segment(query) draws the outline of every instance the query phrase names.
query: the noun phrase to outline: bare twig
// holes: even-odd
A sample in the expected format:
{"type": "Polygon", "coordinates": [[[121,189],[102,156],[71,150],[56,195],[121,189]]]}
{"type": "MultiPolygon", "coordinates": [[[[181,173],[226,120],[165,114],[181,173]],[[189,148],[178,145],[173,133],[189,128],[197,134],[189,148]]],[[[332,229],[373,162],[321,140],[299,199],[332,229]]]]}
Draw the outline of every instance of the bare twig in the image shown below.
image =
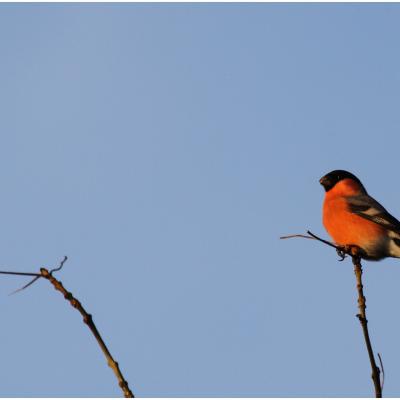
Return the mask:
{"type": "Polygon", "coordinates": [[[309,235],[299,234],[295,234],[291,235],[281,236],[280,239],[300,238],[302,238],[311,239],[321,241],[321,242],[330,246],[338,250],[343,250],[344,248],[340,246],[338,246],[333,243],[323,239],[314,234],[310,231],[308,229],[307,234],[309,235]]]}
{"type": "Polygon", "coordinates": [[[72,294],[65,289],[62,283],[58,280],[45,268],[41,268],[40,271],[42,277],[50,281],[54,288],[62,293],[65,299],[69,301],[72,306],[79,311],[83,318],[84,323],[87,325],[93,334],[106,358],[109,366],[113,371],[117,378],[120,386],[126,398],[133,398],[134,396],[129,388],[128,383],[124,378],[120,370],[117,362],[113,358],[102,338],[93,321],[92,316],[88,314],[80,302],[72,294]]]}
{"type": "Polygon", "coordinates": [[[313,237],[301,234],[292,234],[294,235],[281,236],[280,239],[284,239],[297,238],[303,238],[315,240],[315,238],[313,237]]]}
{"type": "Polygon", "coordinates": [[[359,314],[356,315],[361,324],[372,370],[372,378],[374,385],[376,398],[381,398],[384,380],[384,373],[383,366],[380,354],[378,352],[378,356],[381,364],[383,380],[381,385],[380,376],[381,372],[376,363],[368,331],[368,322],[366,316],[366,299],[363,292],[362,277],[362,271],[361,258],[362,250],[356,246],[338,246],[330,242],[320,238],[309,231],[307,231],[309,236],[303,235],[290,235],[281,237],[281,239],[285,239],[297,237],[318,240],[336,249],[338,253],[342,258],[342,259],[338,261],[342,261],[346,254],[352,257],[356,278],[358,295],[358,300],[359,314]]]}
{"type": "Polygon", "coordinates": [[[323,239],[314,234],[310,231],[308,229],[307,234],[309,235],[297,234],[289,235],[285,236],[281,236],[280,239],[299,238],[303,238],[317,240],[323,243],[336,249],[337,253],[340,257],[339,261],[343,261],[345,259],[346,255],[346,254],[351,255],[352,255],[354,247],[356,246],[351,246],[345,247],[336,245],[333,243],[323,239]]]}
{"type": "Polygon", "coordinates": [[[340,250],[343,251],[344,249],[344,247],[340,246],[338,246],[328,241],[321,238],[320,238],[314,234],[310,231],[308,229],[307,233],[312,237],[317,240],[321,241],[323,243],[335,248],[336,250],[340,250]]]}
{"type": "MultiPolygon", "coordinates": [[[[35,274],[35,278],[34,278],[22,287],[10,293],[10,295],[16,294],[17,293],[27,288],[37,281],[38,279],[42,277],[42,275],[40,274],[35,274]]],[[[67,261],[68,257],[66,256],[64,256],[64,258],[60,263],[59,267],[50,270],[50,274],[51,274],[60,270],[61,270],[65,262],[67,261]]],[[[12,274],[9,272],[0,272],[6,274],[12,274]]],[[[15,273],[19,275],[22,274],[26,275],[26,273],[15,273]]],[[[28,273],[30,277],[30,275],[32,274],[28,273]]]]}
{"type": "Polygon", "coordinates": [[[41,278],[41,275],[40,275],[38,276],[37,276],[30,281],[22,287],[10,293],[10,295],[16,294],[17,293],[27,288],[35,282],[40,278],[41,278]]]}
{"type": "Polygon", "coordinates": [[[12,275],[25,276],[31,276],[40,277],[41,275],[42,274],[34,273],[21,272],[7,271],[0,271],[0,274],[12,275]]]}
{"type": "Polygon", "coordinates": [[[112,369],[118,380],[119,385],[123,392],[125,398],[133,398],[134,396],[128,385],[128,383],[124,378],[117,362],[113,358],[93,321],[91,314],[87,313],[87,312],[79,301],[69,292],[64,288],[63,284],[52,275],[52,273],[61,270],[67,259],[66,255],[58,267],[49,271],[45,268],[41,268],[39,273],[14,272],[12,271],[0,271],[0,274],[27,276],[33,276],[34,278],[30,282],[14,292],[14,293],[25,289],[31,285],[40,278],[44,278],[50,282],[56,290],[60,291],[73,307],[79,311],[83,318],[84,323],[88,326],[94,336],[106,358],[109,366],[112,369]]]}
{"type": "Polygon", "coordinates": [[[355,255],[351,257],[354,266],[354,270],[356,277],[358,296],[358,301],[359,313],[357,316],[361,324],[368,353],[370,361],[372,372],[372,378],[374,385],[376,398],[382,398],[382,389],[380,379],[380,371],[376,364],[376,363],[370,339],[367,325],[368,321],[366,317],[366,299],[363,292],[362,277],[362,271],[361,260],[359,256],[355,255]]]}
{"type": "Polygon", "coordinates": [[[382,377],[381,385],[382,391],[383,393],[385,378],[385,373],[382,359],[380,353],[377,353],[379,360],[381,369],[382,377]]]}
{"type": "Polygon", "coordinates": [[[55,272],[60,271],[63,267],[65,263],[68,259],[67,255],[66,257],[65,255],[63,259],[60,263],[59,267],[51,269],[49,273],[52,274],[54,273],[52,272],[55,272]]]}

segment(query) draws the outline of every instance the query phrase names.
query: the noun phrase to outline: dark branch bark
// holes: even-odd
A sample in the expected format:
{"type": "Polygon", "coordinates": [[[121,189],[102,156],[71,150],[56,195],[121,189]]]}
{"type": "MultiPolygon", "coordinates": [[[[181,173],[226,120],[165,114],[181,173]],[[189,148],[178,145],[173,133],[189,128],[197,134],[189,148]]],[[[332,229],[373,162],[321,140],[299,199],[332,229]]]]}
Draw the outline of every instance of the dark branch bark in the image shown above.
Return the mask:
{"type": "Polygon", "coordinates": [[[134,396],[128,385],[128,383],[124,378],[117,362],[113,358],[94,323],[91,315],[87,312],[79,301],[69,292],[64,288],[63,284],[52,275],[55,272],[61,270],[68,257],[64,257],[58,268],[55,268],[49,271],[45,268],[41,268],[39,273],[32,273],[8,271],[0,271],[0,274],[26,276],[34,277],[33,279],[21,288],[16,290],[14,293],[25,289],[31,285],[40,278],[44,278],[50,282],[56,290],[61,292],[66,300],[82,315],[84,323],[88,326],[94,336],[107,360],[108,365],[113,371],[118,380],[118,383],[123,392],[125,398],[133,398],[134,396]]]}
{"type": "Polygon", "coordinates": [[[356,256],[352,256],[352,259],[354,267],[354,272],[356,276],[356,280],[358,295],[358,301],[359,313],[357,316],[361,324],[366,345],[368,353],[372,371],[372,375],[371,376],[374,384],[375,390],[375,394],[376,398],[382,398],[382,390],[380,378],[380,370],[376,363],[369,334],[368,327],[368,321],[366,317],[366,299],[363,292],[362,275],[362,267],[360,257],[356,256]]]}
{"type": "Polygon", "coordinates": [[[128,385],[128,382],[124,378],[119,368],[118,364],[113,358],[93,321],[91,314],[87,313],[82,305],[72,294],[65,289],[62,283],[58,280],[45,268],[41,268],[40,271],[43,278],[49,280],[56,290],[61,292],[66,300],[70,302],[71,306],[78,310],[81,315],[82,315],[84,323],[88,326],[94,336],[106,358],[109,366],[112,369],[118,380],[119,385],[123,392],[125,398],[133,398],[134,396],[128,385]]]}

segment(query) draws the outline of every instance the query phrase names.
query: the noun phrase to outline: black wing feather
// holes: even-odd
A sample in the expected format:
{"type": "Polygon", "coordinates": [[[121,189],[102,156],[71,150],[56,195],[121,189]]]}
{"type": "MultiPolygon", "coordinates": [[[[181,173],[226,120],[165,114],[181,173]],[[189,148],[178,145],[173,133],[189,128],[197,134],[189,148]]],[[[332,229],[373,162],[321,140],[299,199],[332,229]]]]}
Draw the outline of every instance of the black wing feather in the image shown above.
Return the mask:
{"type": "Polygon", "coordinates": [[[350,211],[364,218],[374,222],[396,233],[400,234],[400,223],[397,219],[387,212],[385,208],[375,200],[366,194],[355,196],[349,198],[349,205],[350,211]]]}

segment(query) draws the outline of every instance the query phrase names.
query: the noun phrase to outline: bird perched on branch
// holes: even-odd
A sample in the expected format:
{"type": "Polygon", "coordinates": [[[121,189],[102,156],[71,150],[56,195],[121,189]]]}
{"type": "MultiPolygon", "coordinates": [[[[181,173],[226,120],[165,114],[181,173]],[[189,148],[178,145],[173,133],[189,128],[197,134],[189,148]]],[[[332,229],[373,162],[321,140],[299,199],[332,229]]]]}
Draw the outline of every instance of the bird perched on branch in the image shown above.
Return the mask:
{"type": "Polygon", "coordinates": [[[323,176],[319,181],[326,191],[323,207],[323,223],[327,231],[337,245],[345,247],[357,246],[360,256],[365,259],[377,261],[387,257],[393,257],[400,258],[400,223],[397,219],[387,212],[385,208],[369,195],[360,180],[351,173],[343,170],[335,170],[323,176]]]}

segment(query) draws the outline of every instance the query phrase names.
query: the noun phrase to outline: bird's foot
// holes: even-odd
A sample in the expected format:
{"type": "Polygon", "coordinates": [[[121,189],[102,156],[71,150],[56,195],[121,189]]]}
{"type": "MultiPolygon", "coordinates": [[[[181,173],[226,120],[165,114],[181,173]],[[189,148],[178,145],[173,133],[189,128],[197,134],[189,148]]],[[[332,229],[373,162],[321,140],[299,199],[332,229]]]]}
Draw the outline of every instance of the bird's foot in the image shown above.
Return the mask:
{"type": "Polygon", "coordinates": [[[345,259],[346,255],[350,255],[352,257],[361,257],[362,254],[362,250],[358,246],[354,245],[345,245],[343,246],[338,246],[336,250],[340,258],[339,261],[343,261],[345,259]]]}
{"type": "Polygon", "coordinates": [[[346,258],[346,254],[347,255],[344,247],[337,247],[336,249],[337,253],[340,258],[338,261],[342,261],[346,258]]]}

